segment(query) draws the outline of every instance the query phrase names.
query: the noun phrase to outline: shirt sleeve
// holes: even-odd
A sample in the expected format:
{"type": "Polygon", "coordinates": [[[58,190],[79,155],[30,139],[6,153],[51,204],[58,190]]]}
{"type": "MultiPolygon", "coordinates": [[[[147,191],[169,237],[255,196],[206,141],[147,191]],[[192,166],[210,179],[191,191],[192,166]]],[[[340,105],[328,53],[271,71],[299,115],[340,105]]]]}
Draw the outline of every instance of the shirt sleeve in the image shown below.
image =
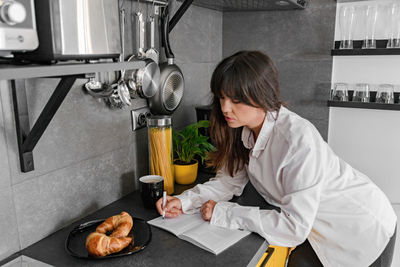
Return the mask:
{"type": "Polygon", "coordinates": [[[175,196],[181,200],[183,212],[188,214],[193,213],[204,203],[209,200],[213,200],[217,202],[230,200],[234,195],[238,196],[242,194],[244,188],[248,181],[248,177],[246,172],[243,168],[243,170],[237,172],[233,177],[228,174],[225,170],[221,170],[217,172],[216,176],[209,181],[203,184],[199,184],[191,189],[184,191],[182,194],[175,196]]]}
{"type": "Polygon", "coordinates": [[[276,178],[281,186],[281,194],[277,200],[280,204],[281,212],[274,210],[262,210],[256,207],[241,206],[235,203],[225,202],[218,202],[214,209],[210,224],[235,229],[243,229],[258,233],[260,235],[273,245],[289,247],[293,247],[304,242],[311,230],[317,213],[322,188],[321,154],[318,148],[309,146],[305,146],[288,157],[287,161],[280,170],[276,178]]]}

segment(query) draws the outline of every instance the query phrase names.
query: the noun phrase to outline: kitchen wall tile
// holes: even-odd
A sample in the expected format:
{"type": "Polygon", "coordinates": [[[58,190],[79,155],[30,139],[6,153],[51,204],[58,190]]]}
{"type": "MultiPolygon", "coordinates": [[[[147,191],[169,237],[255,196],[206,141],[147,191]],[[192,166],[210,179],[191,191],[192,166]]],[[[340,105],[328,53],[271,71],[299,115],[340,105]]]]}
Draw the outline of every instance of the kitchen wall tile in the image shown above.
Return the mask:
{"type": "MultiPolygon", "coordinates": [[[[170,34],[170,41],[172,50],[175,55],[177,63],[190,63],[209,62],[220,58],[219,56],[222,50],[222,12],[215,11],[208,9],[191,5],[170,34]]],[[[181,3],[174,1],[174,6],[172,14],[175,14],[181,3]]]]}
{"type": "Polygon", "coordinates": [[[133,137],[132,136],[133,142],[132,149],[132,164],[134,167],[134,175],[133,173],[134,181],[134,189],[139,190],[139,177],[149,174],[149,163],[148,144],[147,127],[137,130],[132,133],[133,137]]]}
{"type": "MultiPolygon", "coordinates": [[[[25,174],[20,173],[20,169],[15,136],[14,120],[13,116],[9,116],[9,127],[7,130],[7,135],[13,184],[19,183],[30,178],[44,174],[70,165],[89,158],[97,156],[122,147],[128,147],[131,142],[131,116],[129,110],[112,110],[107,107],[104,102],[100,101],[85,93],[82,88],[83,80],[78,80],[74,85],[52,120],[33,151],[34,157],[35,170],[25,174]]],[[[52,79],[31,79],[26,82],[27,92],[29,119],[32,125],[36,120],[54,89],[57,84],[58,80],[52,79]]]]}
{"type": "Polygon", "coordinates": [[[182,69],[183,75],[185,79],[185,89],[183,99],[180,105],[173,115],[173,124],[175,128],[181,128],[185,126],[190,122],[196,122],[196,117],[195,106],[199,106],[209,104],[211,99],[209,83],[211,78],[209,69],[211,64],[202,63],[200,64],[192,63],[194,64],[182,64],[182,69]]]}
{"type": "Polygon", "coordinates": [[[1,233],[0,244],[0,261],[6,258],[12,254],[20,250],[20,245],[18,232],[17,227],[17,223],[14,205],[12,195],[12,191],[11,187],[0,190],[0,229],[2,229],[1,233]]]}
{"type": "Polygon", "coordinates": [[[210,57],[209,61],[214,62],[219,62],[222,58],[222,47],[223,31],[222,27],[223,23],[223,13],[218,11],[213,10],[209,10],[209,49],[211,49],[210,53],[210,57]]]}
{"type": "Polygon", "coordinates": [[[288,104],[289,109],[297,113],[301,116],[309,120],[313,123],[319,121],[317,128],[325,140],[327,137],[327,124],[320,124],[320,121],[328,121],[329,111],[327,104],[329,97],[330,85],[331,61],[318,60],[314,61],[298,61],[289,60],[285,61],[277,62],[277,67],[280,74],[281,96],[284,101],[288,104]],[[319,128],[324,125],[326,126],[326,128],[319,128]]]}
{"type": "MultiPolygon", "coordinates": [[[[5,135],[5,129],[3,115],[3,110],[1,101],[0,102],[0,190],[4,188],[6,188],[10,187],[11,183],[9,164],[7,151],[7,147],[5,135]]],[[[0,81],[0,101],[1,97],[2,91],[6,90],[4,81],[0,81]]]]}
{"type": "Polygon", "coordinates": [[[170,37],[171,48],[175,55],[177,63],[198,62],[204,62],[208,61],[210,57],[209,36],[208,29],[209,31],[209,21],[204,18],[208,18],[207,14],[208,10],[203,8],[192,6],[186,12],[182,18],[171,32],[170,37]]]}
{"type": "Polygon", "coordinates": [[[278,11],[268,12],[226,12],[223,16],[223,53],[224,58],[239,50],[260,50],[266,52],[277,65],[280,76],[282,99],[288,103],[290,108],[315,124],[323,137],[327,139],[327,123],[321,123],[328,120],[328,109],[326,105],[329,95],[332,62],[330,51],[333,41],[336,3],[328,0],[310,1],[305,10],[278,11]]]}
{"type": "Polygon", "coordinates": [[[92,158],[56,171],[35,178],[21,183],[14,186],[14,196],[22,249],[63,227],[82,217],[87,215],[127,194],[133,190],[134,184],[134,167],[132,153],[133,145],[128,147],[108,152],[101,156],[92,158]]]}
{"type": "Polygon", "coordinates": [[[224,37],[223,48],[224,55],[229,55],[238,50],[245,49],[254,49],[266,51],[269,54],[276,60],[289,57],[295,57],[299,54],[325,53],[329,54],[333,39],[336,3],[328,0],[318,0],[314,1],[310,1],[305,10],[299,10],[264,12],[225,12],[223,18],[223,33],[224,37]]]}

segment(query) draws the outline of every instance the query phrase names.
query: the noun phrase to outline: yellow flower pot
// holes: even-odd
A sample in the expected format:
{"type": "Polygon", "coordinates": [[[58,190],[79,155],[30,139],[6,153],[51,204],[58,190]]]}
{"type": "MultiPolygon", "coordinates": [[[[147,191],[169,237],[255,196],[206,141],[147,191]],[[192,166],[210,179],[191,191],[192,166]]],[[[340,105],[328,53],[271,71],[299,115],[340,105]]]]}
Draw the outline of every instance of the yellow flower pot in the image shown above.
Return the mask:
{"type": "Polygon", "coordinates": [[[175,162],[174,163],[174,167],[175,181],[176,183],[185,185],[194,183],[197,177],[198,169],[198,162],[197,160],[194,164],[182,165],[175,162]]]}

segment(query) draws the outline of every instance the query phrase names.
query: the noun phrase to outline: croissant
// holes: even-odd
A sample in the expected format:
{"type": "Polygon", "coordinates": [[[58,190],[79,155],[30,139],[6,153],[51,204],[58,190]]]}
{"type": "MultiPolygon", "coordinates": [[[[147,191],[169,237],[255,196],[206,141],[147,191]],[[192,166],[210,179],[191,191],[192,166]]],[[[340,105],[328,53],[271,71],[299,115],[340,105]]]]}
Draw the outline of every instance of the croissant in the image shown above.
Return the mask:
{"type": "Polygon", "coordinates": [[[99,257],[105,256],[109,254],[118,252],[128,246],[133,239],[130,237],[110,237],[102,233],[94,232],[87,237],[86,242],[86,248],[90,255],[94,256],[99,257]]]}
{"type": "Polygon", "coordinates": [[[128,246],[132,242],[132,237],[127,237],[133,225],[133,221],[131,216],[126,212],[121,212],[121,214],[113,216],[108,218],[96,228],[96,232],[91,233],[86,240],[86,248],[90,255],[98,257],[106,256],[106,255],[118,252],[128,246]],[[112,231],[112,232],[108,237],[106,234],[112,231]]]}
{"type": "Polygon", "coordinates": [[[96,228],[96,232],[105,234],[108,232],[112,231],[112,232],[109,237],[124,237],[128,235],[133,225],[133,221],[131,216],[126,212],[123,211],[118,215],[113,216],[108,218],[96,228]]]}

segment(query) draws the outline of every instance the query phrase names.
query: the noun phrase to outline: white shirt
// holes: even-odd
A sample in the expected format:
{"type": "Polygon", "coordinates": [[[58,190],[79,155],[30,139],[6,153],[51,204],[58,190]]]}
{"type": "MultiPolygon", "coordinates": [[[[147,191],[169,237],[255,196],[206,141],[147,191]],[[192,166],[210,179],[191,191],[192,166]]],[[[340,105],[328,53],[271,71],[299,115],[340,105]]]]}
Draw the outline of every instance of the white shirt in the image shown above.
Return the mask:
{"type": "Polygon", "coordinates": [[[177,197],[181,200],[183,213],[191,213],[205,202],[211,199],[217,202],[210,223],[214,225],[230,228],[243,229],[258,233],[272,245],[291,247],[301,244],[307,238],[324,266],[368,266],[374,262],[383,251],[394,232],[397,218],[389,201],[382,191],[366,176],[339,158],[331,149],[311,123],[285,108],[281,107],[277,121],[272,118],[275,114],[268,113],[256,142],[250,129],[243,127],[242,138],[244,146],[250,149],[249,163],[232,177],[225,170],[218,171],[216,177],[205,183],[184,192],[177,197]],[[262,197],[269,203],[281,208],[281,213],[274,210],[261,210],[257,207],[242,206],[228,201],[235,195],[239,196],[249,180],[262,197]]]}

